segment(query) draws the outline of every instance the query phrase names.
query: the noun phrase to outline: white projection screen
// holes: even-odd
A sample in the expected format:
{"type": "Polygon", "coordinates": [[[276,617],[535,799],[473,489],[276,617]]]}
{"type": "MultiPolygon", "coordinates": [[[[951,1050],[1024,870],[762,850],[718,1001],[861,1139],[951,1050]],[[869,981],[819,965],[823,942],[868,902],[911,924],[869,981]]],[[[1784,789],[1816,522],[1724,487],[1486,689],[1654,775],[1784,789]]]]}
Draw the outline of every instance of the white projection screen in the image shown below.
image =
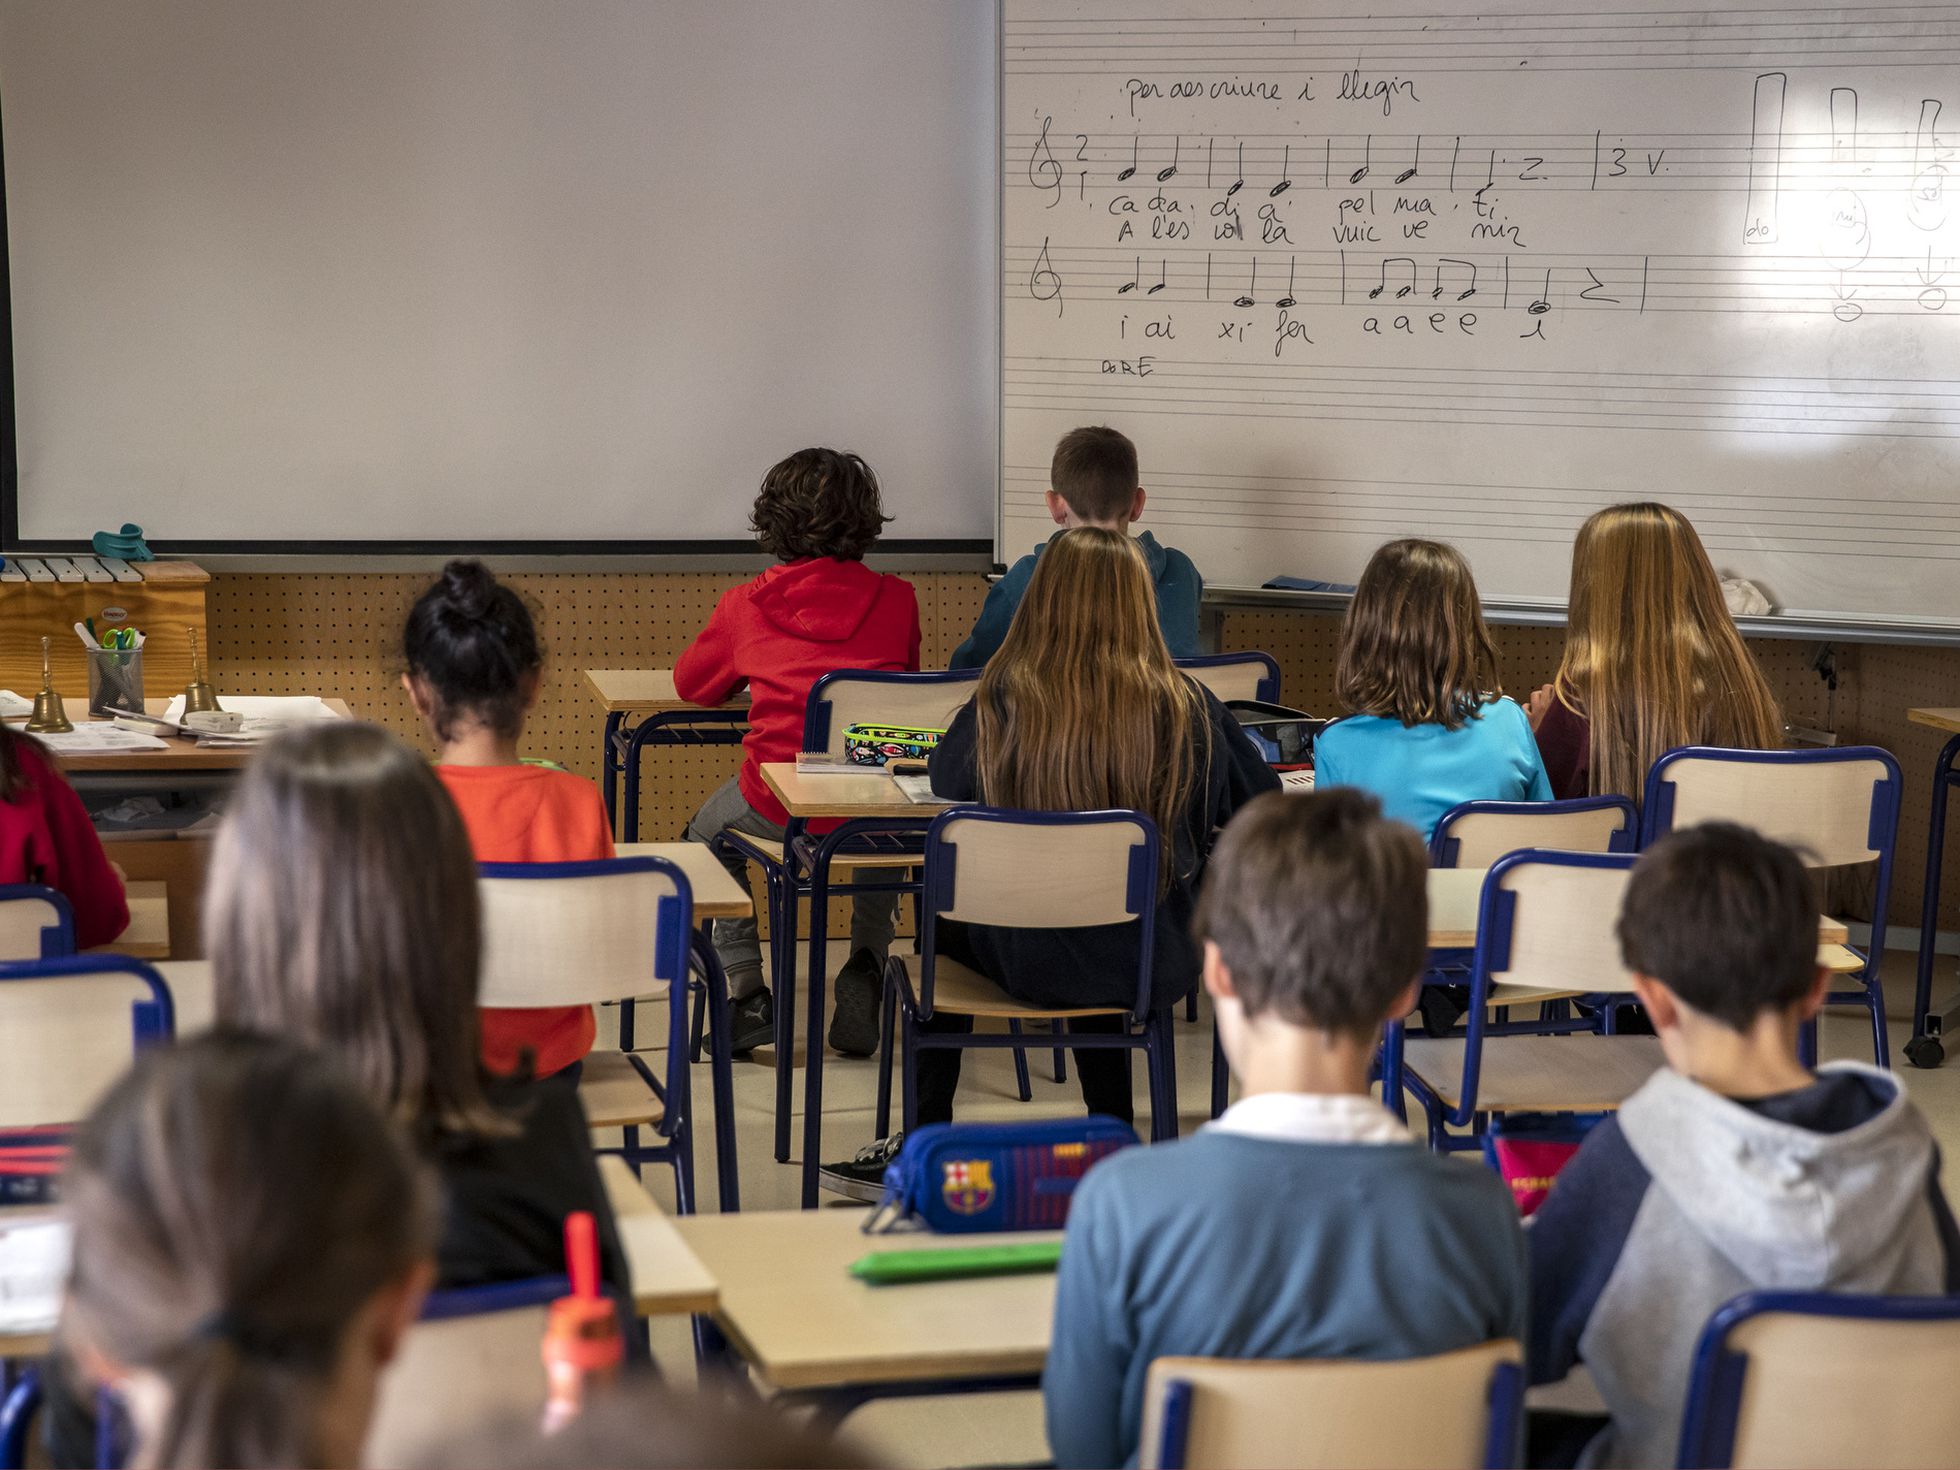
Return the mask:
{"type": "Polygon", "coordinates": [[[0,72],[16,426],[9,545],[52,550],[131,520],[170,550],[310,551],[329,547],[686,550],[747,541],[746,512],[763,469],[812,442],[860,451],[882,477],[895,547],[990,547],[996,506],[996,11],[991,1],[543,0],[171,0],[0,0],[0,72]]]}

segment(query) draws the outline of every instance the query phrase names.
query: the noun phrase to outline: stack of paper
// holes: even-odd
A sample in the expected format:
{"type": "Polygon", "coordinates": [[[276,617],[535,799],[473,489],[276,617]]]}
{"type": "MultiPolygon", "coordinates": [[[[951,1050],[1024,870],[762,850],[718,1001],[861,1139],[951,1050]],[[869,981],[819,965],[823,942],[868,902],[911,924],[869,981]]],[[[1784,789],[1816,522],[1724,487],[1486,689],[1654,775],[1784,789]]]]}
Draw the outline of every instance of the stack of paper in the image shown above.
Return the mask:
{"type": "Polygon", "coordinates": [[[72,731],[61,733],[46,733],[35,736],[51,749],[63,755],[97,755],[168,749],[168,742],[154,736],[124,729],[107,722],[86,721],[75,725],[72,731]]]}
{"type": "Polygon", "coordinates": [[[23,697],[11,690],[0,690],[0,718],[24,718],[32,714],[32,701],[23,697]]]}
{"type": "MultiPolygon", "coordinates": [[[[243,716],[243,723],[238,730],[222,734],[200,734],[197,741],[198,748],[223,748],[255,745],[292,725],[340,717],[325,701],[315,696],[237,696],[219,695],[221,710],[243,716]]],[[[164,718],[178,723],[183,717],[184,697],[178,695],[167,707],[164,718]]]]}

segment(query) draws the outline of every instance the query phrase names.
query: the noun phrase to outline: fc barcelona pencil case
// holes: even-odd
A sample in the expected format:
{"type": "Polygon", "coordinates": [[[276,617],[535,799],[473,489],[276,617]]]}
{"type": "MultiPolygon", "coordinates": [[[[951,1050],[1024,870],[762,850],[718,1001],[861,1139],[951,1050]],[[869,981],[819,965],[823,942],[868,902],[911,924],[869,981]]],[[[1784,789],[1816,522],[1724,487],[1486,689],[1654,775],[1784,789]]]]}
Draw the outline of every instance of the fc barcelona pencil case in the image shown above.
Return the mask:
{"type": "Polygon", "coordinates": [[[1058,1229],[1064,1226],[1073,1192],[1088,1168],[1103,1156],[1139,1142],[1133,1128],[1109,1117],[1091,1116],[1002,1124],[933,1124],[909,1133],[897,1157],[886,1166],[882,1202],[863,1227],[869,1234],[909,1225],[942,1234],[1058,1229]]]}

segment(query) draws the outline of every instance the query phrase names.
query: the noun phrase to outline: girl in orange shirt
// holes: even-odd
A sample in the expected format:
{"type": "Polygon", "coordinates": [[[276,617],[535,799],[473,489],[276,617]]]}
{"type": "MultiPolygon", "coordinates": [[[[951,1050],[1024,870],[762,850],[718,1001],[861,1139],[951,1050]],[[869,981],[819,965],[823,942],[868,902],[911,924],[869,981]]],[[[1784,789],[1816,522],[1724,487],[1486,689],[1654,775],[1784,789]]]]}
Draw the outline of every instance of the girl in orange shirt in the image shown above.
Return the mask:
{"type": "MultiPolygon", "coordinates": [[[[524,722],[538,695],[544,657],[533,620],[523,601],[475,560],[456,560],[415,603],[404,633],[404,687],[440,747],[437,770],[461,814],[478,862],[567,862],[610,858],[616,854],[603,803],[595,784],[560,769],[525,763],[518,753],[524,722]]],[[[533,1076],[549,1076],[581,1060],[592,1048],[596,1027],[590,1006],[482,1010],[483,1066],[499,1076],[519,1072],[528,1054],[533,1076]]]]}

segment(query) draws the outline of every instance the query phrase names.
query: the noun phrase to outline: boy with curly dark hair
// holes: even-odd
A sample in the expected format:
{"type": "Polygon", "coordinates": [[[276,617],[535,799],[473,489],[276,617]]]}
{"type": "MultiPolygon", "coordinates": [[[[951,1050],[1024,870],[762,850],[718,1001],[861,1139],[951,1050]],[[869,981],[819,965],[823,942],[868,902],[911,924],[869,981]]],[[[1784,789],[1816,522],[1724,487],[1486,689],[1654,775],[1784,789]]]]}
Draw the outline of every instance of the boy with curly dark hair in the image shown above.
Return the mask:
{"type": "MultiPolygon", "coordinates": [[[[751,516],[758,541],[779,563],[722,596],[707,625],[675,664],[675,685],[680,697],[701,705],[718,705],[746,683],[752,696],[742,771],[710,797],[687,828],[688,839],[708,843],[727,828],[774,840],[783,838],[787,814],[759,776],[762,762],[793,761],[800,749],[809,690],[822,675],[838,670],[917,670],[921,635],[915,591],[903,578],[869,571],[861,561],[885,524],[876,477],[857,455],[815,447],[793,454],[766,473],[751,516]]],[[[831,1045],[853,1056],[875,1052],[883,967],[894,929],[895,903],[891,895],[868,894],[855,899],[850,958],[835,982],[840,1022],[832,1025],[831,1045]]],[[[772,1038],[773,1016],[754,919],[715,921],[714,938],[733,1000],[732,1050],[745,1054],[772,1038]]],[[[746,864],[727,857],[730,872],[746,883],[746,864]]]]}

